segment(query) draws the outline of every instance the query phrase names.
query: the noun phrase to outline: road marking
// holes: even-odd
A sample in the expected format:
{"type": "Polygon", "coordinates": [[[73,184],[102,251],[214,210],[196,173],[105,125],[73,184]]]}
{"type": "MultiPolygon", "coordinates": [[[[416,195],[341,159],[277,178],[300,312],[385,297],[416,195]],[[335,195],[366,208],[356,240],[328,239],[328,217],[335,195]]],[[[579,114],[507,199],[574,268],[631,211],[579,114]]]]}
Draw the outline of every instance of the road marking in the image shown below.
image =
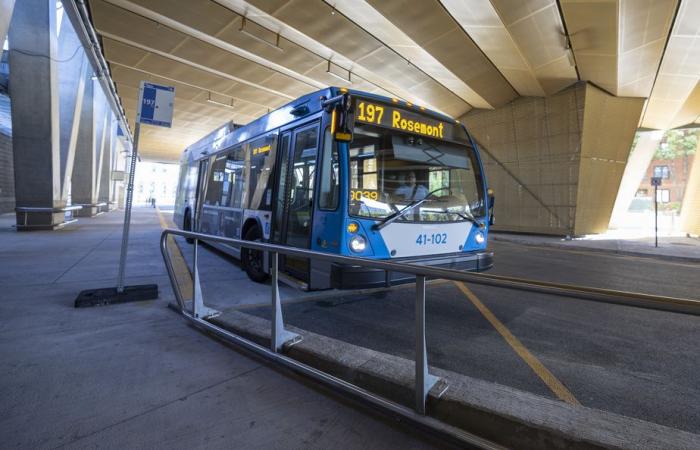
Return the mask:
{"type": "MultiPolygon", "coordinates": [[[[173,269],[175,273],[175,277],[181,292],[185,301],[190,300],[193,293],[193,277],[179,247],[171,234],[167,240],[167,245],[171,257],[173,269]]],[[[169,224],[161,212],[160,208],[156,207],[156,209],[160,223],[162,229],[171,228],[177,228],[172,222],[169,224]]]]}
{"type": "Polygon", "coordinates": [[[530,367],[558,398],[572,405],[581,405],[570,391],[539,361],[510,331],[476,296],[476,295],[461,282],[453,282],[460,290],[474,305],[479,311],[491,324],[513,349],[530,367]]]}

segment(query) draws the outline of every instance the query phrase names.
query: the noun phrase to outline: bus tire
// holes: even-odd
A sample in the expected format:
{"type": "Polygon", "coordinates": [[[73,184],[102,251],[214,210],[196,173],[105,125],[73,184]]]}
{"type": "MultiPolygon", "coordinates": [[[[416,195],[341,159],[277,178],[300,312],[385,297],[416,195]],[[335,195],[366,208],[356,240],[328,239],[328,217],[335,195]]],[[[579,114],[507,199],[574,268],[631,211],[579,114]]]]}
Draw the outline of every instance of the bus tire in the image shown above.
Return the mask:
{"type": "MultiPolygon", "coordinates": [[[[241,250],[241,261],[244,269],[251,280],[260,283],[267,281],[269,275],[264,271],[264,256],[262,251],[243,248],[241,250]]],[[[260,241],[262,237],[258,226],[253,226],[245,232],[244,240],[253,241],[260,241]]]]}
{"type": "MultiPolygon", "coordinates": [[[[183,226],[184,231],[192,231],[192,230],[190,213],[188,209],[185,213],[183,226]]],[[[194,239],[192,238],[185,238],[185,239],[188,244],[192,244],[194,243],[194,239]]]]}

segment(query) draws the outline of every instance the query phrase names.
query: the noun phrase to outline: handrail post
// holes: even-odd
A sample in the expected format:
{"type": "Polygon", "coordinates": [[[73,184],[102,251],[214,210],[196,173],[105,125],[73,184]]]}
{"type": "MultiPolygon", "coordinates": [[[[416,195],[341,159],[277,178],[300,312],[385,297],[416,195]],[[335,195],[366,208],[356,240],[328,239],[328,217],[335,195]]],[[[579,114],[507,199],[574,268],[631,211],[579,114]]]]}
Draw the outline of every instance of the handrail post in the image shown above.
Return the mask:
{"type": "Polygon", "coordinates": [[[217,316],[221,313],[214,309],[206,307],[204,304],[198,267],[198,249],[199,239],[195,238],[193,245],[193,269],[194,273],[193,288],[193,314],[195,318],[205,318],[217,316]]]}
{"type": "Polygon", "coordinates": [[[169,230],[165,230],[161,235],[160,242],[160,246],[161,252],[166,268],[175,297],[181,312],[185,312],[185,305],[182,297],[182,293],[172,266],[172,262],[170,258],[170,253],[168,247],[168,240],[171,236],[169,230]]]}
{"type": "Polygon", "coordinates": [[[425,323],[425,276],[416,275],[416,311],[415,315],[416,325],[416,329],[415,376],[416,410],[419,414],[425,414],[426,410],[426,400],[430,390],[438,380],[438,378],[430,374],[427,361],[426,326],[425,323]]]}
{"type": "Polygon", "coordinates": [[[292,341],[300,341],[302,336],[285,330],[281,306],[281,301],[279,293],[279,276],[278,253],[273,251],[270,254],[271,293],[272,312],[271,329],[271,350],[278,353],[283,347],[285,343],[292,341]]]}

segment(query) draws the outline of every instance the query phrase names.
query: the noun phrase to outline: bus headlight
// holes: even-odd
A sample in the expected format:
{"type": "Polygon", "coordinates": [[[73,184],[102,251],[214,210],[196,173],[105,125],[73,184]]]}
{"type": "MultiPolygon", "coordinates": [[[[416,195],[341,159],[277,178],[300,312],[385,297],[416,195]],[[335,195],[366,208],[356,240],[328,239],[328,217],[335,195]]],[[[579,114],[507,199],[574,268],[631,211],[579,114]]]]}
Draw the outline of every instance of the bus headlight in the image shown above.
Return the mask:
{"type": "Polygon", "coordinates": [[[363,252],[366,248],[366,242],[365,238],[359,235],[356,235],[351,238],[349,242],[350,249],[354,252],[359,253],[363,252]]]}
{"type": "Polygon", "coordinates": [[[483,244],[485,240],[483,233],[479,232],[478,231],[475,235],[475,240],[477,244],[483,244]]]}

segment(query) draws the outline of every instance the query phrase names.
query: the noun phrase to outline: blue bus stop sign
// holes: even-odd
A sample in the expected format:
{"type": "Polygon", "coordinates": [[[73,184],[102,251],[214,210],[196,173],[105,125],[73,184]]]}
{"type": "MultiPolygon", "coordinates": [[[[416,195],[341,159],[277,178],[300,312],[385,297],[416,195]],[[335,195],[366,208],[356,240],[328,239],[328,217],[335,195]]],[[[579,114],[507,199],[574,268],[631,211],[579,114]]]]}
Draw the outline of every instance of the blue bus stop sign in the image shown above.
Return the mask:
{"type": "Polygon", "coordinates": [[[140,123],[164,127],[171,127],[172,121],[174,98],[174,87],[158,85],[142,81],[140,87],[138,109],[136,121],[140,123]]]}

